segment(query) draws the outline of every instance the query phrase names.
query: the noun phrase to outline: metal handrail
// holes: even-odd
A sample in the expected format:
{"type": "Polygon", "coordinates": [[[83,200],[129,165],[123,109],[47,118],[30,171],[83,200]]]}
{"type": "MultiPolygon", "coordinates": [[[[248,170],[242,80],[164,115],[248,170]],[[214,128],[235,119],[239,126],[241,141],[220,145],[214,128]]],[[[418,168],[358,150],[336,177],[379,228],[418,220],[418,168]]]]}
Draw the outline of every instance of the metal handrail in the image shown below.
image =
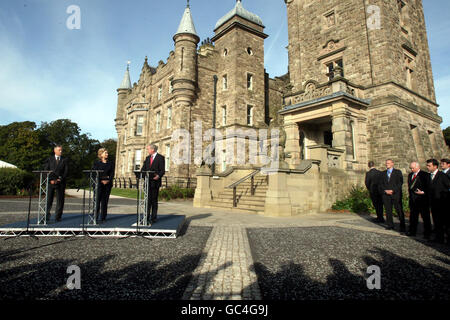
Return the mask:
{"type": "Polygon", "coordinates": [[[254,196],[255,193],[254,178],[259,172],[260,174],[260,169],[259,169],[257,170],[256,170],[250,174],[241,179],[227,187],[229,189],[233,188],[233,207],[237,207],[237,187],[241,184],[249,179],[251,179],[251,186],[250,190],[251,192],[251,196],[254,196]]]}

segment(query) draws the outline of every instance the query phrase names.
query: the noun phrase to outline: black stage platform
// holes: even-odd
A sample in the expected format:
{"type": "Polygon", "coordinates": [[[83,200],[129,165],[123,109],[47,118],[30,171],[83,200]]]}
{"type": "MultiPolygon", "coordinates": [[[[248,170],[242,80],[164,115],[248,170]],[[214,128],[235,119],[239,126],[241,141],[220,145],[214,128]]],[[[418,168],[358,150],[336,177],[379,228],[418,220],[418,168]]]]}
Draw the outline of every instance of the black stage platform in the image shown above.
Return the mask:
{"type": "MultiPolygon", "coordinates": [[[[23,221],[2,226],[0,226],[0,237],[28,236],[49,237],[63,237],[80,236],[103,237],[113,237],[117,238],[142,236],[148,238],[176,238],[184,223],[185,219],[185,215],[158,215],[157,221],[150,226],[142,226],[136,227],[136,214],[110,214],[104,223],[93,226],[83,225],[83,216],[80,214],[64,214],[61,222],[53,222],[53,217],[50,224],[44,225],[36,225],[37,219],[32,217],[27,232],[27,221],[23,221]]],[[[85,217],[85,224],[88,220],[87,214],[85,217]]]]}

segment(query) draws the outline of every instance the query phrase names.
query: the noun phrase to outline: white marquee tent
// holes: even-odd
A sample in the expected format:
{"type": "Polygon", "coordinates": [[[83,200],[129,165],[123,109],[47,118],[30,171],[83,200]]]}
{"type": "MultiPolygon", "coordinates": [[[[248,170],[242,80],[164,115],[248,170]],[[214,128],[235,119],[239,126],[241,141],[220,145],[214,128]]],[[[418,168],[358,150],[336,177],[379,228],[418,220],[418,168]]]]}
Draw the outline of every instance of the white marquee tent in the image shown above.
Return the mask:
{"type": "Polygon", "coordinates": [[[9,163],[5,162],[1,160],[0,161],[0,168],[17,168],[17,167],[9,163]]]}

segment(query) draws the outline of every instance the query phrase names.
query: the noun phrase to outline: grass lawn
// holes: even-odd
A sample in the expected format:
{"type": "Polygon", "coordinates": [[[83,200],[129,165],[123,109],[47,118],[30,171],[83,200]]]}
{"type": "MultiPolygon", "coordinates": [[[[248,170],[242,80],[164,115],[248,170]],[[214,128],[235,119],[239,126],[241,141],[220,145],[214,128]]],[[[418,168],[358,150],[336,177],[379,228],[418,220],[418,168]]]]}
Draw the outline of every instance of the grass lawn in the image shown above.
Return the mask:
{"type": "Polygon", "coordinates": [[[137,197],[137,190],[135,189],[126,189],[112,188],[111,195],[119,196],[129,198],[136,199],[137,197]]]}

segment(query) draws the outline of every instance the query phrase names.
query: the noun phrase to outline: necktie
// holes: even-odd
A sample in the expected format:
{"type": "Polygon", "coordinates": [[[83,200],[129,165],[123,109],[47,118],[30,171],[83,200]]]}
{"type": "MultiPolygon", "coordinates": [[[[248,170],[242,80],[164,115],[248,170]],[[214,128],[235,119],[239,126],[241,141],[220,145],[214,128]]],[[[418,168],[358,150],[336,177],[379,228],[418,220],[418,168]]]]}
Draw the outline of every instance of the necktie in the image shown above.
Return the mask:
{"type": "Polygon", "coordinates": [[[391,172],[392,171],[387,171],[388,179],[389,180],[390,180],[391,172]]]}
{"type": "Polygon", "coordinates": [[[151,156],[150,161],[150,166],[152,166],[153,160],[154,159],[153,156],[151,156]]]}
{"type": "Polygon", "coordinates": [[[417,175],[418,174],[414,174],[412,180],[413,181],[416,179],[417,175]]]}
{"type": "Polygon", "coordinates": [[[59,157],[56,157],[56,164],[59,165],[60,159],[59,157]]]}
{"type": "Polygon", "coordinates": [[[433,173],[431,173],[431,180],[433,181],[435,174],[433,173]]]}

